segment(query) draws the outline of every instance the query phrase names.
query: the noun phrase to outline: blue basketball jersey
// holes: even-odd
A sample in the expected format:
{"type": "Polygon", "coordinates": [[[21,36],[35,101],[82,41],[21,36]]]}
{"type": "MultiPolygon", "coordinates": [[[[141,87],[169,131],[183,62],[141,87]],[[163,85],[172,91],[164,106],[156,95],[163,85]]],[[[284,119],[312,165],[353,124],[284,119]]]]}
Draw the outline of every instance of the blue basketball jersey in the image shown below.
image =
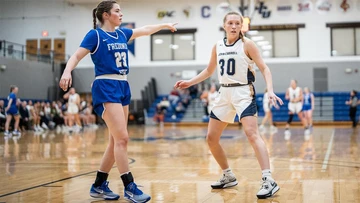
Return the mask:
{"type": "Polygon", "coordinates": [[[10,99],[12,99],[12,103],[11,104],[10,109],[17,109],[16,103],[17,101],[16,94],[14,93],[10,93],[8,97],[7,98],[7,99],[9,103],[10,99]]]}
{"type": "Polygon", "coordinates": [[[98,28],[89,31],[82,42],[80,46],[89,50],[90,50],[92,60],[95,65],[95,76],[98,76],[106,74],[114,74],[127,75],[129,72],[128,54],[128,50],[127,43],[131,37],[133,32],[131,29],[124,28],[116,29],[115,32],[107,32],[101,29],[102,28],[98,28]]]}
{"type": "Polygon", "coordinates": [[[304,100],[303,104],[306,105],[310,105],[311,107],[312,100],[311,95],[313,94],[309,93],[308,94],[304,94],[304,100]]]}

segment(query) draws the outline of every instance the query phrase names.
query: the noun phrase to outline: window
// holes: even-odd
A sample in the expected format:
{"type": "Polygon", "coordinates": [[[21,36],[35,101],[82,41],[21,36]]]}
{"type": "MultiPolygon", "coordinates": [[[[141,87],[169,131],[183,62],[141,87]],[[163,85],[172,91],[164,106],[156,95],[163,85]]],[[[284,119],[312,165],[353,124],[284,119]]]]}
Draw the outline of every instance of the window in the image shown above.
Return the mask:
{"type": "Polygon", "coordinates": [[[331,56],[351,56],[360,55],[360,25],[359,21],[354,23],[330,23],[326,24],[326,27],[330,27],[331,37],[331,56]]]}
{"type": "Polygon", "coordinates": [[[151,35],[151,61],[177,60],[195,60],[195,35],[196,29],[187,29],[181,30],[181,29],[174,33],[167,31],[161,31],[155,34],[151,35]]]}
{"type": "Polygon", "coordinates": [[[246,36],[253,40],[257,45],[261,54],[265,58],[293,57],[299,57],[298,34],[298,28],[303,28],[306,26],[303,24],[297,24],[293,25],[273,25],[255,26],[251,26],[251,30],[246,33],[246,36]]]}

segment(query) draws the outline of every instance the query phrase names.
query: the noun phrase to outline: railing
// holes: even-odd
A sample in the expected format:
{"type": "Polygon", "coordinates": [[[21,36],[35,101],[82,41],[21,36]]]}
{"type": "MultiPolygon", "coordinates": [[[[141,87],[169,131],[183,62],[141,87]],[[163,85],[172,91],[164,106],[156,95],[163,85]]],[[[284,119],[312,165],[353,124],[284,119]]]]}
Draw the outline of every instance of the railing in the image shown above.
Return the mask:
{"type": "Polygon", "coordinates": [[[66,62],[70,57],[69,55],[58,53],[56,51],[47,49],[37,49],[24,45],[7,41],[1,39],[0,44],[0,56],[7,58],[11,58],[19,60],[37,61],[39,62],[50,63],[50,64],[66,62]]]}

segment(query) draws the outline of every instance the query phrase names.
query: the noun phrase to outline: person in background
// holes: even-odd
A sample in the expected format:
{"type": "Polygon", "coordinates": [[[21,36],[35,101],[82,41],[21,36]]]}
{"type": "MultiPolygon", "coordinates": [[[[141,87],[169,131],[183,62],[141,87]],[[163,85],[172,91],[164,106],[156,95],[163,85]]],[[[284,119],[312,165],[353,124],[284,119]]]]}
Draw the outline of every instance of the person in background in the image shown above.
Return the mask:
{"type": "MultiPolygon", "coordinates": [[[[265,130],[265,126],[264,126],[267,121],[269,121],[270,126],[270,130],[271,132],[276,131],[276,127],[274,126],[273,121],[272,109],[274,105],[270,102],[267,91],[267,89],[265,89],[265,92],[263,96],[263,108],[265,115],[262,121],[260,127],[259,125],[259,130],[261,131],[265,130]]],[[[275,107],[275,108],[279,108],[276,104],[275,107]]]]}
{"type": "Polygon", "coordinates": [[[18,87],[11,85],[10,88],[10,93],[8,97],[8,103],[6,109],[5,107],[6,117],[5,130],[4,134],[7,138],[7,136],[11,136],[12,134],[20,136],[21,134],[19,130],[20,115],[19,114],[17,104],[17,98],[16,96],[18,92],[18,87]],[[12,119],[13,118],[15,119],[14,130],[11,134],[9,131],[10,123],[12,119]]]}
{"type": "Polygon", "coordinates": [[[356,128],[357,124],[356,114],[357,110],[357,105],[359,105],[358,99],[357,96],[357,92],[356,90],[352,90],[350,93],[350,97],[348,101],[346,101],[346,105],[349,105],[349,116],[352,122],[352,127],[355,128],[356,128]]]}
{"type": "Polygon", "coordinates": [[[315,98],[313,93],[312,93],[308,87],[306,87],[304,88],[303,101],[303,108],[302,110],[304,114],[304,120],[305,118],[307,125],[308,123],[308,129],[310,129],[311,131],[313,124],[313,111],[315,107],[315,98]]]}

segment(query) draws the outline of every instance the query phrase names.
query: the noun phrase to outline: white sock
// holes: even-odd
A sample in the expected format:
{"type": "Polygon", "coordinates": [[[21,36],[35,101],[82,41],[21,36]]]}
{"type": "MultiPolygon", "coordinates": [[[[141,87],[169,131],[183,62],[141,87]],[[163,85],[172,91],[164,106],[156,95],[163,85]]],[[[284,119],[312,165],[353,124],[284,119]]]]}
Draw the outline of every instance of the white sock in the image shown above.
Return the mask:
{"type": "Polygon", "coordinates": [[[231,169],[230,167],[228,168],[223,170],[223,174],[228,175],[234,175],[234,174],[231,169]]]}
{"type": "Polygon", "coordinates": [[[264,169],[266,170],[262,170],[262,175],[263,179],[265,177],[267,177],[272,179],[272,177],[270,169],[264,169]]]}
{"type": "Polygon", "coordinates": [[[123,175],[130,173],[130,171],[127,171],[127,172],[120,174],[120,177],[123,175]]]}

